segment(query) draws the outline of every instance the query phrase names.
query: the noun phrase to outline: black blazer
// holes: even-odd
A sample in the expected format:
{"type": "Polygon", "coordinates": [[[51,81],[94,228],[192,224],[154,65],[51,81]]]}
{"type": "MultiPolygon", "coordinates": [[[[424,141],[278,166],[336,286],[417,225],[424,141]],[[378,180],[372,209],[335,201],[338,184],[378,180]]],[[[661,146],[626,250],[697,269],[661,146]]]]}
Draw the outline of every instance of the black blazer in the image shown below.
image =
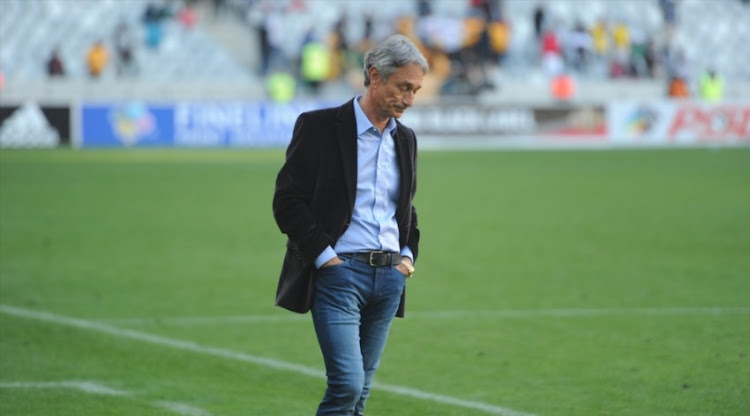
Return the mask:
{"type": "MultiPolygon", "coordinates": [[[[333,247],[347,228],[353,213],[357,181],[357,135],[353,99],[339,107],[313,111],[301,114],[296,121],[291,142],[286,153],[286,161],[278,174],[273,202],[273,213],[280,230],[288,236],[287,248],[277,288],[276,305],[300,313],[305,313],[310,310],[313,298],[315,271],[314,261],[328,245],[333,247]]],[[[419,249],[419,234],[416,211],[412,203],[416,190],[417,143],[413,131],[398,122],[394,139],[400,174],[400,195],[396,212],[400,235],[399,241],[402,248],[408,244],[416,259],[419,249]]],[[[402,296],[397,316],[404,317],[405,291],[402,296]]]]}

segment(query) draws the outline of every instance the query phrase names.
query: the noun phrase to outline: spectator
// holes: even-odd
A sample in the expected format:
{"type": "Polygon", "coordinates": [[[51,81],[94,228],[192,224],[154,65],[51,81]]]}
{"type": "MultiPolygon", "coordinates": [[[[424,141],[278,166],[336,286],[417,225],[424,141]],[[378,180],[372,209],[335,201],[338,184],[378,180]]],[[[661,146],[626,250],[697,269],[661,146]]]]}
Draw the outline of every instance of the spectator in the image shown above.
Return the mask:
{"type": "Polygon", "coordinates": [[[540,3],[535,7],[533,15],[533,25],[535,33],[536,39],[539,40],[541,39],[546,24],[545,19],[546,15],[544,3],[540,3]]]}
{"type": "Polygon", "coordinates": [[[114,32],[113,37],[117,59],[117,74],[122,75],[134,72],[133,43],[133,37],[129,25],[125,20],[121,20],[116,27],[114,32]]]}
{"type": "Polygon", "coordinates": [[[180,9],[177,16],[177,19],[185,29],[192,29],[196,25],[198,18],[197,14],[191,2],[189,2],[184,4],[180,9]]]}
{"type": "Polygon", "coordinates": [[[663,35],[667,40],[671,40],[673,37],[676,29],[677,21],[677,0],[659,0],[659,5],[661,9],[664,23],[663,30],[663,35]]]}
{"type": "Polygon", "coordinates": [[[282,104],[287,103],[294,98],[296,86],[296,81],[292,75],[285,71],[276,71],[269,76],[267,80],[267,87],[268,95],[274,102],[282,104]]]}
{"type": "Polygon", "coordinates": [[[724,90],[724,82],[721,76],[713,69],[709,68],[701,77],[700,82],[700,94],[703,99],[710,102],[715,102],[723,100],[724,90]]]}
{"type": "Polygon", "coordinates": [[[166,9],[158,6],[153,2],[149,2],[146,7],[143,14],[142,20],[145,26],[145,31],[146,37],[145,42],[148,47],[152,49],[156,49],[160,46],[163,36],[162,20],[166,17],[166,9]]]}
{"type": "Polygon", "coordinates": [[[688,64],[687,55],[682,47],[671,45],[666,45],[664,49],[663,56],[664,63],[668,78],[678,77],[687,80],[688,78],[688,64]]]}
{"type": "Polygon", "coordinates": [[[257,25],[258,37],[260,44],[261,59],[260,74],[265,76],[271,67],[282,67],[286,66],[286,60],[282,48],[286,40],[286,29],[285,25],[284,14],[280,11],[268,7],[265,11],[261,10],[262,14],[257,17],[258,21],[257,25]]]}
{"type": "Polygon", "coordinates": [[[591,30],[591,34],[593,45],[594,52],[600,57],[605,57],[609,52],[609,40],[608,25],[607,21],[603,18],[601,18],[592,26],[591,30]]]}
{"type": "Polygon", "coordinates": [[[342,14],[336,22],[335,21],[334,27],[329,36],[330,47],[331,51],[331,70],[330,79],[338,78],[346,74],[350,63],[349,46],[346,34],[347,19],[345,14],[342,14]]]}
{"type": "Polygon", "coordinates": [[[610,77],[614,79],[618,78],[622,78],[626,77],[629,73],[629,56],[624,50],[616,49],[614,55],[609,63],[610,67],[610,77]]]}
{"type": "Polygon", "coordinates": [[[65,73],[64,65],[59,53],[59,48],[55,47],[51,52],[50,56],[47,62],[47,72],[48,76],[53,77],[64,77],[65,73]]]}
{"type": "Polygon", "coordinates": [[[563,72],[552,78],[550,82],[550,91],[552,96],[559,101],[568,101],[575,95],[575,80],[567,74],[563,72]]]}
{"type": "Polygon", "coordinates": [[[552,29],[546,29],[542,37],[541,50],[543,68],[547,74],[552,76],[557,75],[563,71],[564,67],[564,63],[562,57],[562,48],[557,34],[552,29]]]}
{"type": "Polygon", "coordinates": [[[146,6],[144,10],[143,19],[144,22],[160,21],[164,16],[164,9],[158,6],[154,1],[150,1],[146,6]]]}
{"type": "Polygon", "coordinates": [[[644,57],[647,69],[648,76],[652,78],[656,76],[657,68],[659,64],[658,55],[656,45],[656,43],[653,38],[649,37],[646,43],[646,49],[644,57]]]}
{"type": "Polygon", "coordinates": [[[417,0],[417,4],[416,8],[417,8],[418,15],[420,19],[424,17],[428,16],[432,14],[432,7],[431,0],[417,0]]]}
{"type": "Polygon", "coordinates": [[[101,40],[97,40],[90,48],[87,55],[87,66],[91,77],[95,78],[99,78],[106,67],[109,59],[107,50],[104,44],[101,40]]]}
{"type": "Polygon", "coordinates": [[[357,67],[362,67],[364,59],[364,54],[375,46],[373,38],[374,32],[374,23],[372,14],[366,11],[363,17],[362,37],[358,40],[356,50],[355,49],[357,67]]]}
{"type": "Polygon", "coordinates": [[[302,79],[311,90],[314,95],[317,95],[323,82],[327,80],[330,72],[331,61],[330,52],[328,48],[311,34],[311,30],[302,49],[300,67],[302,79]]]}
{"type": "Polygon", "coordinates": [[[502,18],[497,20],[489,22],[488,30],[491,49],[491,54],[496,63],[501,63],[504,61],[510,45],[511,37],[511,33],[510,24],[502,18]]]}
{"type": "Polygon", "coordinates": [[[484,88],[492,88],[494,87],[489,80],[486,66],[490,57],[490,41],[488,31],[488,23],[483,11],[475,8],[471,10],[469,16],[463,20],[463,38],[460,53],[460,58],[462,65],[460,71],[469,85],[470,94],[475,94],[484,88]]]}
{"type": "Polygon", "coordinates": [[[572,50],[572,64],[575,69],[579,71],[585,71],[588,63],[588,56],[592,47],[592,40],[590,35],[581,21],[578,21],[569,37],[569,45],[572,50]]]}
{"type": "Polygon", "coordinates": [[[479,1],[471,11],[471,16],[466,19],[464,28],[470,36],[467,39],[470,44],[464,45],[470,50],[471,62],[479,78],[479,88],[490,86],[487,75],[489,63],[496,64],[496,60],[493,53],[489,31],[489,27],[490,21],[488,16],[489,10],[487,1],[479,1]]]}
{"type": "Polygon", "coordinates": [[[630,30],[631,34],[630,63],[630,75],[636,77],[642,77],[649,76],[650,72],[648,61],[648,40],[646,33],[638,25],[634,25],[630,30]]]}
{"type": "Polygon", "coordinates": [[[625,22],[621,21],[615,24],[612,35],[613,39],[614,46],[616,51],[621,54],[629,55],[630,51],[630,30],[628,26],[625,22]]]}
{"type": "Polygon", "coordinates": [[[256,34],[257,46],[251,46],[251,50],[257,50],[259,54],[260,62],[257,70],[259,75],[263,76],[267,75],[270,65],[271,49],[271,45],[269,41],[269,34],[266,22],[266,17],[271,9],[264,3],[260,5],[249,9],[247,15],[247,21],[249,26],[253,28],[256,34]]]}
{"type": "Polygon", "coordinates": [[[487,21],[494,19],[497,14],[496,8],[497,6],[490,0],[470,0],[470,5],[472,10],[476,12],[481,16],[487,21]]]}
{"type": "Polygon", "coordinates": [[[685,79],[679,76],[674,76],[670,78],[668,90],[668,96],[672,98],[678,98],[680,99],[689,98],[690,96],[689,88],[685,79]]]}
{"type": "Polygon", "coordinates": [[[677,21],[676,0],[659,0],[659,5],[661,9],[664,22],[667,26],[672,28],[676,25],[677,21]]]}
{"type": "Polygon", "coordinates": [[[226,0],[212,0],[213,6],[213,15],[214,19],[216,19],[222,15],[224,14],[226,7],[226,0]]]}

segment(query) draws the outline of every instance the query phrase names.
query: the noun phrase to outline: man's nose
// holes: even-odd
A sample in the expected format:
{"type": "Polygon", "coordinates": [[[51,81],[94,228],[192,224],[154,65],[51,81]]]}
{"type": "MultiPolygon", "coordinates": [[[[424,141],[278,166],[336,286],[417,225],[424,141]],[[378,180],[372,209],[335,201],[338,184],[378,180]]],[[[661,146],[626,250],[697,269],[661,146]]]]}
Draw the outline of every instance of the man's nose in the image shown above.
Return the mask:
{"type": "Polygon", "coordinates": [[[413,106],[414,96],[414,92],[412,91],[406,91],[402,100],[405,105],[409,107],[413,106]]]}

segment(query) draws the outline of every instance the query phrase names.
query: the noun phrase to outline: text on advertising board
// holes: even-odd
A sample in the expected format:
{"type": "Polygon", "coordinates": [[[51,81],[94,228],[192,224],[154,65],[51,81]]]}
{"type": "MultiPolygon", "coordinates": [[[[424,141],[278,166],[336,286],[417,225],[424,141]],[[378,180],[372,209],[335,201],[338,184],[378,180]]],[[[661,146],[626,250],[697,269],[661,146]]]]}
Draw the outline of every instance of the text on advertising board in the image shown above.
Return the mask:
{"type": "Polygon", "coordinates": [[[668,130],[668,137],[672,139],[688,136],[695,137],[699,140],[726,139],[733,138],[750,140],[750,106],[732,105],[721,105],[707,108],[696,105],[687,104],[679,107],[668,130]]]}

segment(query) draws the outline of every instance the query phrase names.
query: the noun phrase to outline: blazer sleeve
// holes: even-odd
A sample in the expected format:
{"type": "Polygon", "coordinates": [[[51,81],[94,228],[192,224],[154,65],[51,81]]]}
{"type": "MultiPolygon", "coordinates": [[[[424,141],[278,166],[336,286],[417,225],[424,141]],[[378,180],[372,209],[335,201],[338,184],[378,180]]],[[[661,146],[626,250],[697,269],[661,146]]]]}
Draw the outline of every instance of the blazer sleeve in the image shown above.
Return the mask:
{"type": "Polygon", "coordinates": [[[409,231],[407,243],[414,256],[414,261],[416,262],[419,252],[420,231],[418,221],[417,210],[413,203],[417,190],[417,181],[418,167],[417,163],[418,157],[416,136],[412,129],[406,128],[411,138],[412,162],[414,175],[410,192],[410,205],[409,209],[411,210],[410,216],[411,220],[409,224],[409,231]]]}
{"type": "Polygon", "coordinates": [[[286,160],[277,176],[273,204],[274,217],[282,233],[288,236],[291,249],[301,256],[304,262],[310,264],[333,241],[332,237],[322,231],[311,208],[311,202],[314,195],[322,151],[321,146],[316,142],[312,117],[307,113],[303,113],[298,118],[294,127],[292,139],[286,153],[286,160]]]}

